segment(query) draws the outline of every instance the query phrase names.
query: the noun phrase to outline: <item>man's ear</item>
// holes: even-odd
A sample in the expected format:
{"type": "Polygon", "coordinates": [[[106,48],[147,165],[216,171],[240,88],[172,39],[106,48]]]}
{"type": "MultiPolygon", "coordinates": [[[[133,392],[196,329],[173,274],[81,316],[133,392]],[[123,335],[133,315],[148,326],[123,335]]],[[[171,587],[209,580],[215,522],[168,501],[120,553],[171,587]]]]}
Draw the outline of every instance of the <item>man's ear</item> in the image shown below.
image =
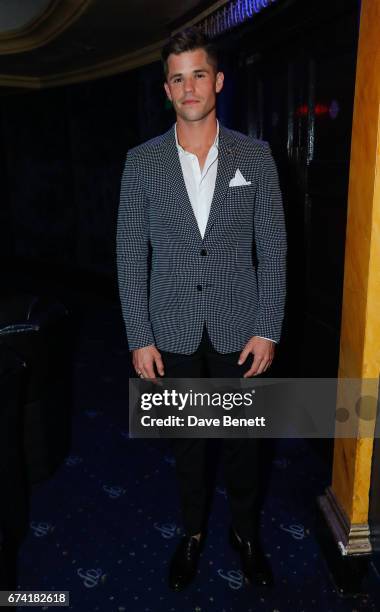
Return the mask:
{"type": "Polygon", "coordinates": [[[167,96],[170,101],[172,101],[171,95],[170,93],[170,89],[167,83],[168,82],[164,82],[164,86],[167,96]]]}
{"type": "Polygon", "coordinates": [[[222,90],[224,82],[224,74],[223,72],[219,72],[216,74],[216,78],[215,87],[216,93],[218,93],[222,90]]]}

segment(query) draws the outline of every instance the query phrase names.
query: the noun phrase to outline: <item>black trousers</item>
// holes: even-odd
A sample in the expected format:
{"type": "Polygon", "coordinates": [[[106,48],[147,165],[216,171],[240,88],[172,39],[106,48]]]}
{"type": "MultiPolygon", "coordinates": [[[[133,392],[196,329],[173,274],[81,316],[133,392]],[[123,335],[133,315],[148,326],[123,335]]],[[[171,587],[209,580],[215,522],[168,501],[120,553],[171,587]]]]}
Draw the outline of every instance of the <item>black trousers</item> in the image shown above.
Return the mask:
{"type": "MultiPolygon", "coordinates": [[[[259,525],[258,498],[258,446],[259,440],[254,438],[240,439],[222,439],[222,457],[226,490],[234,527],[243,538],[251,538],[257,534],[259,525]]],[[[206,514],[207,496],[206,469],[205,465],[207,438],[191,439],[177,438],[172,441],[172,448],[176,463],[176,473],[178,482],[182,516],[185,531],[188,535],[195,534],[203,530],[207,520],[206,514]]],[[[218,353],[212,345],[205,326],[200,344],[195,353],[188,355],[167,352],[160,350],[165,368],[165,376],[169,378],[199,378],[203,377],[226,378],[241,378],[252,364],[252,356],[248,357],[245,363],[239,367],[237,363],[240,352],[224,354],[218,353]]]]}

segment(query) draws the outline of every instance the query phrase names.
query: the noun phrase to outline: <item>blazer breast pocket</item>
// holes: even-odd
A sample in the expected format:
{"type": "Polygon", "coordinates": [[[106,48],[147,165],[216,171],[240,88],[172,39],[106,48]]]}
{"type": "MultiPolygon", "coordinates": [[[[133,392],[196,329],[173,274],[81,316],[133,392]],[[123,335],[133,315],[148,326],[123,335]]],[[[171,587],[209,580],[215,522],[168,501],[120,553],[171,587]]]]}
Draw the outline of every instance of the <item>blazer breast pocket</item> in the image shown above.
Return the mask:
{"type": "Polygon", "coordinates": [[[253,218],[255,195],[255,188],[251,186],[239,186],[235,187],[229,187],[226,199],[225,200],[224,212],[226,218],[224,222],[238,223],[240,225],[249,223],[253,218]]]}
{"type": "Polygon", "coordinates": [[[256,190],[256,185],[240,185],[228,187],[227,194],[227,200],[236,202],[240,201],[242,202],[253,201],[255,196],[256,190]]]}

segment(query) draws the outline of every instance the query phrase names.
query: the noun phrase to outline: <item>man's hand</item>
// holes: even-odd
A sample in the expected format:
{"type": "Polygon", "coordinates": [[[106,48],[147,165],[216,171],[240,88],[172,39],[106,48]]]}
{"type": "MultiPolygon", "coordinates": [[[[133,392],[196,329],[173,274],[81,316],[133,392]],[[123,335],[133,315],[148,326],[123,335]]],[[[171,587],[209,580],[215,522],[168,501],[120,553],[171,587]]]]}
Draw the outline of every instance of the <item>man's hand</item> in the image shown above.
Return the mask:
{"type": "Polygon", "coordinates": [[[247,343],[241,353],[238,362],[239,365],[243,364],[249,354],[254,354],[254,359],[251,368],[244,374],[244,378],[254,376],[265,372],[270,366],[274,357],[275,347],[275,343],[271,341],[254,335],[247,343]]]}
{"type": "Polygon", "coordinates": [[[133,350],[133,356],[132,360],[136,373],[142,378],[155,379],[156,375],[154,368],[154,364],[156,365],[157,371],[160,376],[164,376],[164,367],[160,352],[158,350],[153,344],[145,347],[133,350]]]}

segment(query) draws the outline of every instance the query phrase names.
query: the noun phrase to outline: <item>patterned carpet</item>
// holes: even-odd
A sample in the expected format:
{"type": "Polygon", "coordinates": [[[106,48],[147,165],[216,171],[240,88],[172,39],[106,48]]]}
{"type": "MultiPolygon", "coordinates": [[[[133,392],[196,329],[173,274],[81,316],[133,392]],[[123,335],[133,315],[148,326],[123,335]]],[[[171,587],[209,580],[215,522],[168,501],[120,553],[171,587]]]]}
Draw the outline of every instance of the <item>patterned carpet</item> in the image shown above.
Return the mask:
{"type": "Polygon", "coordinates": [[[77,304],[81,330],[75,364],[73,439],[71,453],[53,479],[35,486],[32,497],[30,531],[20,553],[19,588],[25,590],[70,590],[70,609],[79,612],[107,611],[120,612],[287,612],[376,610],[374,585],[369,581],[367,593],[356,598],[339,597],[334,588],[316,538],[315,527],[315,499],[329,483],[329,474],[325,465],[306,440],[264,440],[262,446],[262,469],[265,497],[261,515],[263,544],[274,571],[276,584],[272,591],[244,587],[236,553],[229,549],[227,539],[229,516],[224,484],[218,471],[206,546],[202,555],[197,580],[183,593],[173,593],[167,589],[167,568],[170,555],[181,535],[173,457],[166,441],[128,439],[128,355],[119,305],[87,300],[77,304]]]}

